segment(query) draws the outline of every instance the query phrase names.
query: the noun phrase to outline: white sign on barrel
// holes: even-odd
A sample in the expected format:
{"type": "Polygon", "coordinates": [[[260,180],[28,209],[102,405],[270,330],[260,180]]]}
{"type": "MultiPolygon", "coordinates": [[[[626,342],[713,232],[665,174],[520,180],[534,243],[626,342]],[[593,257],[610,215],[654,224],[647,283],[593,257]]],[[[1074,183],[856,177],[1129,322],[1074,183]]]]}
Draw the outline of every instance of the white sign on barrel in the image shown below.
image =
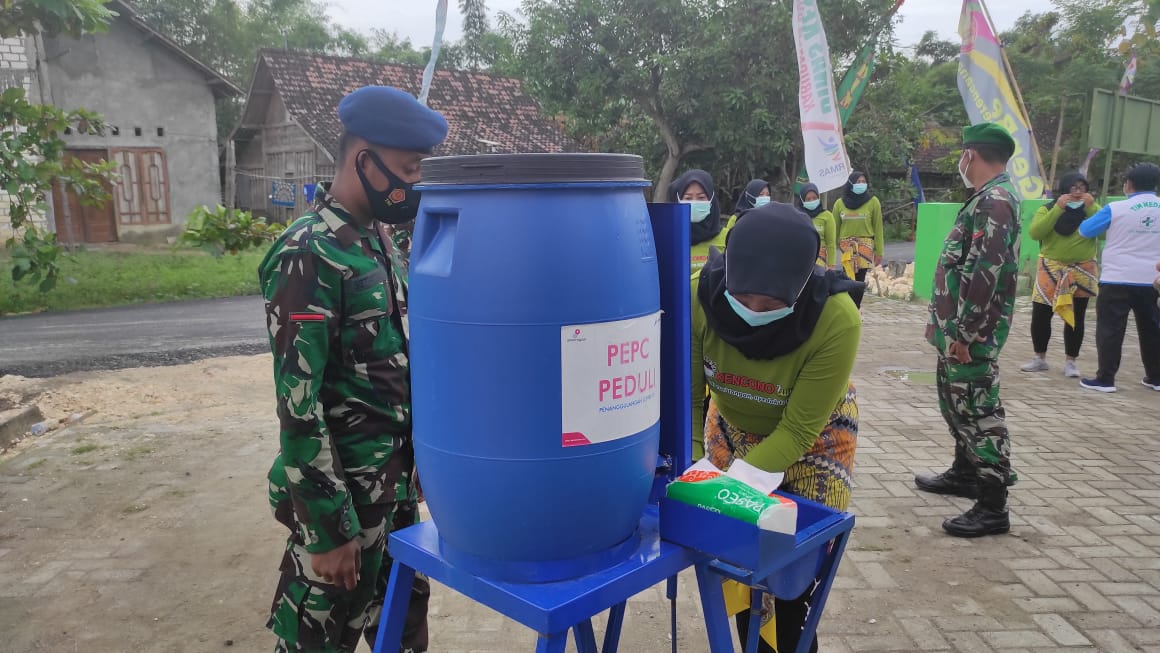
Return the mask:
{"type": "Polygon", "coordinates": [[[562,447],[582,446],[624,438],[641,432],[657,423],[660,415],[660,398],[659,391],[661,313],[611,322],[565,326],[561,328],[562,447]]]}

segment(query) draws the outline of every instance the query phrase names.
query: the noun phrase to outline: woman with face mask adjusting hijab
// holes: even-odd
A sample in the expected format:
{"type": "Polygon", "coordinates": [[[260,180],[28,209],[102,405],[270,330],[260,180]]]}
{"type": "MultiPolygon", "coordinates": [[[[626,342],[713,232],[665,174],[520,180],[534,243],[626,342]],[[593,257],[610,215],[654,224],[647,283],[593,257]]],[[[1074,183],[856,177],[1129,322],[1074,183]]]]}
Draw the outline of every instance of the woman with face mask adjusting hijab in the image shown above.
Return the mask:
{"type": "Polygon", "coordinates": [[[725,227],[726,231],[732,228],[740,214],[747,210],[769,204],[771,200],[770,184],[762,179],[754,179],[747,184],[742,194],[736,203],[734,212],[727,222],[725,227]]]}
{"type": "MultiPolygon", "coordinates": [[[[849,502],[858,418],[854,389],[849,380],[862,330],[860,315],[848,293],[863,286],[834,271],[824,271],[814,265],[821,238],[810,219],[798,209],[780,202],[745,211],[730,234],[725,253],[712,249],[706,267],[693,279],[693,459],[707,456],[718,468],[727,469],[739,459],[766,472],[786,472],[781,489],[844,511],[849,502]],[[706,387],[712,390],[706,411],[702,402],[706,387]]],[[[795,651],[810,599],[809,592],[796,600],[776,601],[777,651],[795,651]]],[[[748,630],[748,611],[738,614],[738,628],[748,630]]]]}
{"type": "Polygon", "coordinates": [[[1089,300],[1097,295],[1099,285],[1098,240],[1083,237],[1079,232],[1079,224],[1102,208],[1089,192],[1087,179],[1079,173],[1070,173],[1062,177],[1056,190],[1057,199],[1049,201],[1036,212],[1029,229],[1030,236],[1041,243],[1033,299],[1033,309],[1030,327],[1035,357],[1021,368],[1024,372],[1042,372],[1050,369],[1045,357],[1052,332],[1051,322],[1053,313],[1058,313],[1064,322],[1065,363],[1063,372],[1066,377],[1080,378],[1076,362],[1084,336],[1085,316],[1089,300]]]}
{"type": "Polygon", "coordinates": [[[816,184],[808,183],[803,185],[796,197],[796,205],[810,217],[821,239],[816,264],[824,268],[840,269],[840,262],[837,256],[837,244],[835,220],[833,214],[825,209],[822,204],[816,184]]]}
{"type": "MultiPolygon", "coordinates": [[[[837,225],[841,261],[848,275],[859,281],[864,281],[868,270],[881,263],[884,250],[884,237],[880,199],[870,193],[867,174],[855,170],[843,187],[843,196],[834,203],[833,210],[837,225]]],[[[860,307],[863,296],[862,290],[851,293],[856,305],[860,307]]]]}
{"type": "Polygon", "coordinates": [[[690,205],[691,217],[691,268],[693,272],[700,270],[707,262],[710,245],[720,249],[724,248],[728,229],[722,226],[719,203],[715,195],[715,188],[709,173],[703,170],[695,169],[687,172],[676,179],[669,187],[669,192],[674,202],[690,205]]]}

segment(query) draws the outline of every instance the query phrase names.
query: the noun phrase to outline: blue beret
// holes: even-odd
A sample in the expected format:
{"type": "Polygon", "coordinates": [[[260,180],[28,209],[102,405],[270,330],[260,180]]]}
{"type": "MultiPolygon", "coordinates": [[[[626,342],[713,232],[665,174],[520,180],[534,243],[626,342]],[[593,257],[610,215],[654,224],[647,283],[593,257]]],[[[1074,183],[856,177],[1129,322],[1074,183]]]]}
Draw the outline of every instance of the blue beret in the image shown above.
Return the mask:
{"type": "Polygon", "coordinates": [[[339,118],[346,132],[379,146],[424,153],[430,152],[446,138],[449,126],[442,114],[423,105],[413,96],[403,90],[386,86],[366,86],[353,91],[341,100],[338,106],[339,118]]]}

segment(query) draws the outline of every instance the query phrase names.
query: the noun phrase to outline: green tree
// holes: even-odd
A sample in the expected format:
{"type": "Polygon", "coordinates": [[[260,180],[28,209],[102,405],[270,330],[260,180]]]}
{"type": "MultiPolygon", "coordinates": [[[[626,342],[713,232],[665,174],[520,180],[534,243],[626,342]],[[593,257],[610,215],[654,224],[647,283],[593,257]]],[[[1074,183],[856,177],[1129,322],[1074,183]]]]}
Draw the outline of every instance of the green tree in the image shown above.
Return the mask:
{"type": "MultiPolygon", "coordinates": [[[[112,164],[92,165],[65,158],[65,143],[60,136],[67,127],[82,133],[100,133],[103,128],[100,116],[82,109],[68,110],[30,102],[23,87],[11,87],[0,94],[0,188],[8,195],[11,235],[4,243],[12,258],[11,274],[14,280],[38,283],[41,291],[46,292],[53,288],[59,277],[58,261],[61,250],[55,234],[39,229],[32,220],[46,211],[46,200],[55,184],[71,190],[87,204],[99,204],[108,198],[103,185],[112,164]]],[[[0,36],[11,37],[36,33],[80,35],[104,30],[114,14],[99,0],[23,0],[0,5],[0,36]]]]}
{"type": "MultiPolygon", "coordinates": [[[[525,22],[504,30],[514,41],[519,71],[529,89],[550,111],[565,114],[570,130],[581,139],[602,149],[621,149],[645,154],[657,179],[653,198],[664,199],[671,179],[682,165],[698,165],[711,169],[730,191],[752,177],[779,174],[786,186],[800,156],[797,64],[791,32],[791,3],[762,0],[525,0],[520,10],[525,22]]],[[[823,0],[819,1],[834,61],[850,61],[894,3],[889,0],[823,0]]]]}

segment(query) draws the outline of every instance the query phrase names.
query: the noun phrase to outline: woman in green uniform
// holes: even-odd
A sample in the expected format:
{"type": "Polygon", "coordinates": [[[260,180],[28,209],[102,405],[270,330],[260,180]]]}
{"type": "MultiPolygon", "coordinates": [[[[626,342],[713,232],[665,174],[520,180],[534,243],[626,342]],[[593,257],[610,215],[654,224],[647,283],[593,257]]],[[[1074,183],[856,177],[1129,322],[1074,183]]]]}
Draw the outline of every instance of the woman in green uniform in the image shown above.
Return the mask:
{"type": "MultiPolygon", "coordinates": [[[[695,460],[707,455],[718,468],[727,469],[738,458],[767,472],[786,472],[781,490],[842,510],[848,508],[857,432],[857,408],[850,378],[862,329],[860,315],[848,293],[862,286],[836,271],[819,270],[815,264],[820,238],[810,218],[788,204],[773,203],[743,213],[730,233],[725,253],[712,249],[706,267],[693,279],[693,447],[695,460]],[[713,391],[706,410],[702,401],[707,386],[713,391]]],[[[811,597],[809,592],[794,600],[775,600],[762,614],[776,614],[777,651],[795,651],[811,597]]],[[[748,631],[748,611],[738,614],[738,629],[748,631]]]]}
{"type": "Polygon", "coordinates": [[[1063,371],[1065,377],[1081,377],[1076,362],[1083,341],[1086,311],[1090,299],[1097,295],[1099,285],[1098,240],[1083,237],[1078,231],[1080,224],[1101,208],[1089,192],[1087,179],[1077,172],[1062,176],[1055,193],[1057,199],[1048,202],[1037,210],[1029,228],[1030,237],[1040,242],[1040,247],[1030,328],[1035,356],[1020,369],[1027,372],[1043,372],[1049,369],[1046,356],[1052,329],[1051,324],[1053,313],[1058,313],[1065,324],[1063,334],[1066,358],[1063,371]]]}
{"type": "MultiPolygon", "coordinates": [[[[867,174],[855,170],[849,177],[843,188],[843,196],[834,203],[833,210],[837,225],[841,263],[846,269],[848,275],[858,281],[864,281],[868,271],[881,263],[884,250],[884,237],[881,206],[879,199],[870,193],[867,174]]],[[[860,307],[864,292],[860,290],[850,293],[856,305],[860,307]]]]}
{"type": "Polygon", "coordinates": [[[771,200],[770,184],[762,179],[754,179],[749,182],[737,202],[733,213],[727,222],[724,231],[730,230],[740,214],[747,210],[768,204],[771,200]]]}
{"type": "Polygon", "coordinates": [[[802,186],[797,196],[796,205],[804,211],[811,219],[821,239],[816,264],[824,268],[840,268],[841,264],[837,256],[837,244],[835,220],[833,214],[822,206],[821,198],[816,185],[812,183],[808,183],[802,186]]]}
{"type": "Polygon", "coordinates": [[[678,177],[670,186],[669,190],[672,201],[690,205],[691,217],[691,268],[694,273],[704,267],[707,260],[710,246],[724,248],[727,229],[723,229],[719,204],[711,176],[705,170],[693,169],[678,177]]]}

